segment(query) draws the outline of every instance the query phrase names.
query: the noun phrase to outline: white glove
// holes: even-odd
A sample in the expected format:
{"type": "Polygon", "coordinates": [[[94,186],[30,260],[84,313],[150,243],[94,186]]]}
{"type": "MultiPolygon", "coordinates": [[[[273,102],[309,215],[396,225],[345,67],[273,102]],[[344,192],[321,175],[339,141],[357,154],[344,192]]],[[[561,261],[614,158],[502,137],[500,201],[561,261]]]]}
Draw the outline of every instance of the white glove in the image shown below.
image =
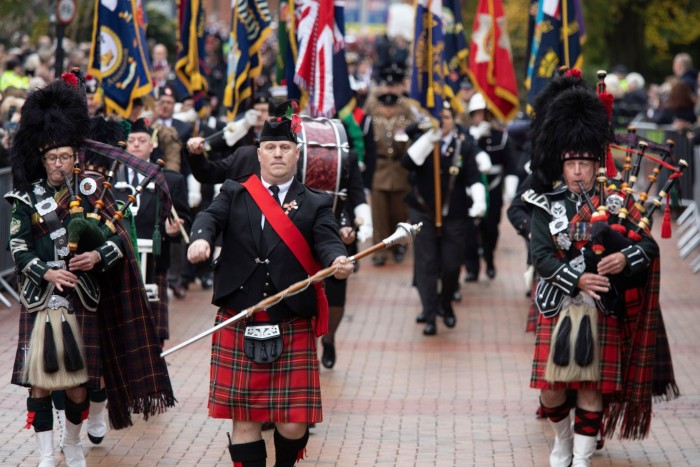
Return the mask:
{"type": "Polygon", "coordinates": [[[477,164],[479,172],[486,174],[490,171],[492,167],[492,163],[489,155],[484,151],[480,151],[475,157],[477,164]]]}
{"type": "Polygon", "coordinates": [[[247,134],[250,127],[244,118],[233,122],[229,122],[226,126],[224,130],[223,136],[228,146],[232,146],[241,139],[247,134]]]}
{"type": "Polygon", "coordinates": [[[510,204],[514,198],[516,193],[519,182],[519,178],[515,175],[506,175],[504,181],[504,190],[503,199],[505,204],[510,204]]]}
{"type": "Polygon", "coordinates": [[[198,116],[196,111],[193,107],[183,112],[178,112],[173,114],[173,118],[189,123],[193,123],[197,120],[198,116]]]}
{"type": "Polygon", "coordinates": [[[426,132],[422,135],[408,148],[407,153],[416,165],[421,166],[432,152],[435,144],[441,140],[441,131],[438,129],[433,129],[426,132]]]}
{"type": "Polygon", "coordinates": [[[192,174],[187,176],[188,198],[188,203],[191,208],[196,207],[200,205],[202,199],[201,190],[201,184],[196,180],[192,174]]]}
{"type": "Polygon", "coordinates": [[[248,129],[256,124],[257,121],[260,116],[260,112],[258,110],[252,109],[248,109],[250,110],[247,110],[244,116],[244,120],[248,126],[247,130],[248,129]]]}
{"type": "Polygon", "coordinates": [[[471,192],[471,196],[473,203],[468,213],[470,217],[483,217],[486,213],[487,206],[486,205],[486,194],[485,187],[481,182],[471,185],[469,188],[471,192]]]}
{"type": "Polygon", "coordinates": [[[483,137],[490,136],[491,124],[487,121],[482,121],[479,125],[470,127],[469,132],[472,137],[477,141],[483,137]]]}
{"type": "Polygon", "coordinates": [[[355,219],[355,223],[359,225],[357,233],[357,240],[361,243],[372,238],[373,234],[373,227],[370,207],[366,202],[355,207],[354,211],[355,219]]]}

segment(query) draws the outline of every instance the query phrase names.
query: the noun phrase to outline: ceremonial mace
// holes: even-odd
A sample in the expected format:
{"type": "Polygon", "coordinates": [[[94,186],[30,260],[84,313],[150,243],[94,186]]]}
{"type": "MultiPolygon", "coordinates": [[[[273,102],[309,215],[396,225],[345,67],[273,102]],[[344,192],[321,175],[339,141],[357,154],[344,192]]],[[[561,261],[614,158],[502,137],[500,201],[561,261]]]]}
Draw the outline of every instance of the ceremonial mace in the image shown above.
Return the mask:
{"type": "MultiPolygon", "coordinates": [[[[284,290],[277,293],[240,312],[232,317],[205,331],[161,353],[162,358],[193,343],[217,331],[242,319],[252,316],[255,312],[266,309],[280,302],[285,298],[302,292],[315,283],[319,282],[332,275],[337,271],[339,265],[332,265],[319,271],[306,279],[293,284],[284,290]]],[[[422,223],[415,224],[399,223],[394,233],[380,242],[348,258],[352,263],[377,251],[396,245],[408,245],[412,243],[422,227],[422,223]]]]}

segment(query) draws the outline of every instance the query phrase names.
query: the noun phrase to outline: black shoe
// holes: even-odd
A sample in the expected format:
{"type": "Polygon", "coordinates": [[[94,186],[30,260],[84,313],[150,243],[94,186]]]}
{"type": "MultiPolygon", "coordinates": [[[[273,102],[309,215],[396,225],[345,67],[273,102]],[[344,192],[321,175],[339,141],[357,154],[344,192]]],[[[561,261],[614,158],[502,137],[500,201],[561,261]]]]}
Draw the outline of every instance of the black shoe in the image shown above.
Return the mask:
{"type": "Polygon", "coordinates": [[[322,340],[323,352],[321,362],[325,368],[330,369],[334,366],[336,359],[336,355],[335,348],[334,344],[329,344],[323,341],[322,340]]]}
{"type": "Polygon", "coordinates": [[[200,278],[201,284],[202,289],[206,290],[210,289],[213,285],[213,278],[209,275],[200,278]]]}
{"type": "Polygon", "coordinates": [[[461,302],[462,298],[461,294],[459,291],[455,291],[453,295],[452,300],[456,302],[461,302]]]}
{"type": "Polygon", "coordinates": [[[478,274],[473,272],[470,272],[468,271],[465,276],[465,282],[476,282],[478,279],[478,274]]]}
{"type": "Polygon", "coordinates": [[[445,325],[449,328],[453,328],[456,324],[456,317],[453,309],[451,303],[444,303],[441,308],[443,313],[442,315],[444,319],[445,325]]]}
{"type": "Polygon", "coordinates": [[[402,263],[405,258],[406,251],[406,247],[402,245],[399,245],[394,251],[394,259],[396,263],[402,263]]]}
{"type": "Polygon", "coordinates": [[[374,256],[372,259],[374,266],[381,266],[385,265],[386,261],[386,258],[382,256],[374,256]]]}
{"type": "Polygon", "coordinates": [[[171,287],[171,289],[175,298],[180,299],[185,299],[186,297],[186,292],[185,288],[181,285],[179,286],[171,287]]]}
{"type": "Polygon", "coordinates": [[[427,322],[423,332],[424,335],[429,336],[436,335],[437,331],[435,322],[427,322]]]}
{"type": "Polygon", "coordinates": [[[491,279],[494,279],[496,276],[496,271],[494,266],[490,266],[492,267],[488,267],[486,271],[487,276],[491,279]]]}
{"type": "Polygon", "coordinates": [[[428,318],[428,312],[425,310],[423,310],[417,315],[416,319],[416,323],[426,323],[426,322],[428,318]]]}
{"type": "Polygon", "coordinates": [[[105,436],[99,437],[94,436],[87,432],[89,440],[94,444],[97,445],[101,444],[105,436]]]}

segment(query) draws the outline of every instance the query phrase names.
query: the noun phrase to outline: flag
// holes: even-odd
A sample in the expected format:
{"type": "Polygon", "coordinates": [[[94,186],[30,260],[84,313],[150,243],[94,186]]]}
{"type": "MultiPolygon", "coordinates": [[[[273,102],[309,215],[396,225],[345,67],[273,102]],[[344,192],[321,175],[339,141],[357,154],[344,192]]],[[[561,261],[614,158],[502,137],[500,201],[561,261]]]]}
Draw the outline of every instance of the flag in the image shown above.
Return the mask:
{"type": "Polygon", "coordinates": [[[278,48],[276,74],[276,80],[278,85],[286,85],[288,99],[300,100],[301,96],[301,92],[294,81],[296,57],[297,57],[297,43],[295,23],[295,4],[294,0],[282,1],[279,4],[278,41],[278,48]]]}
{"type": "Polygon", "coordinates": [[[536,54],[537,47],[534,43],[535,38],[534,35],[539,4],[539,0],[530,0],[530,5],[528,11],[528,27],[525,63],[526,88],[529,89],[529,78],[532,52],[534,48],[536,54]]]}
{"type": "Polygon", "coordinates": [[[350,83],[345,52],[344,38],[345,34],[344,6],[345,2],[341,0],[336,0],[334,5],[335,35],[336,41],[342,45],[333,56],[333,86],[335,106],[341,119],[351,114],[356,105],[356,101],[350,83]]]}
{"type": "Polygon", "coordinates": [[[503,7],[502,0],[480,0],[477,7],[471,39],[469,58],[469,74],[475,87],[483,96],[490,111],[502,121],[507,122],[515,116],[519,107],[516,78],[512,58],[512,54],[503,7]]]}
{"type": "Polygon", "coordinates": [[[466,41],[464,26],[462,21],[459,0],[443,0],[444,47],[444,57],[446,68],[445,80],[455,94],[459,91],[460,82],[467,76],[468,62],[468,47],[466,41]]]}
{"type": "Polygon", "coordinates": [[[134,99],[147,95],[153,88],[149,64],[143,40],[145,36],[145,17],[141,3],[134,0],[114,0],[110,2],[95,1],[92,40],[88,72],[100,81],[104,96],[106,113],[115,113],[125,118],[130,116],[134,99]]]}
{"type": "Polygon", "coordinates": [[[251,96],[253,91],[251,81],[260,75],[262,68],[262,62],[260,54],[261,45],[272,32],[270,25],[271,19],[267,0],[232,0],[232,12],[231,31],[228,44],[227,77],[227,83],[224,96],[224,105],[227,109],[228,118],[233,119],[243,110],[242,103],[251,96]]]}
{"type": "Polygon", "coordinates": [[[206,17],[203,6],[202,0],[178,0],[178,11],[179,25],[177,45],[177,55],[174,69],[178,86],[185,90],[187,95],[192,97],[195,110],[199,111],[204,103],[204,99],[208,86],[207,78],[208,70],[205,63],[206,52],[205,47],[205,35],[206,17]]]}
{"type": "Polygon", "coordinates": [[[547,84],[561,66],[566,66],[570,68],[581,68],[583,59],[582,50],[582,45],[585,40],[585,35],[580,0],[541,0],[538,8],[530,56],[526,86],[529,92],[527,97],[528,103],[532,104],[535,98],[547,84]]]}
{"type": "Polygon", "coordinates": [[[333,53],[341,44],[334,32],[334,9],[333,0],[298,0],[296,14],[298,52],[295,67],[295,83],[308,93],[308,111],[312,117],[330,117],[336,112],[333,89],[333,53]]]}
{"type": "Polygon", "coordinates": [[[414,41],[412,49],[412,65],[410,92],[410,96],[431,113],[439,122],[445,96],[445,67],[443,51],[444,45],[442,22],[442,0],[416,0],[415,28],[414,41]]]}
{"type": "MultiPolygon", "coordinates": [[[[140,43],[146,48],[148,43],[146,31],[148,26],[148,20],[146,10],[143,4],[143,0],[135,0],[136,13],[137,19],[137,24],[139,33],[140,43]]],[[[146,68],[150,73],[151,67],[151,62],[150,57],[148,53],[144,53],[144,61],[146,68]]]]}
{"type": "Polygon", "coordinates": [[[337,109],[338,117],[343,123],[346,128],[351,147],[357,155],[357,162],[363,165],[365,156],[364,139],[363,131],[355,120],[353,113],[357,105],[353,89],[351,88],[345,53],[345,16],[344,14],[345,4],[344,0],[336,0],[334,6],[335,32],[336,40],[343,45],[333,56],[333,85],[335,104],[337,109]]]}

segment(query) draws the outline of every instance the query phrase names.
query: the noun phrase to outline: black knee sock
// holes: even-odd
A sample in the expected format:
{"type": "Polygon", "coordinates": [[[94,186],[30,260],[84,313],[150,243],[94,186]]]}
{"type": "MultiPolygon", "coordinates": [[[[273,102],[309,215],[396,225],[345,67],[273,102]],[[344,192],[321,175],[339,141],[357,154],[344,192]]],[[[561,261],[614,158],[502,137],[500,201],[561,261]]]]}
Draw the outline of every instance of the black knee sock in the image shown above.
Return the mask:
{"type": "Polygon", "coordinates": [[[106,388],[101,388],[103,389],[89,391],[88,396],[89,394],[89,400],[92,402],[103,402],[106,400],[107,396],[106,392],[106,388]]]}
{"type": "Polygon", "coordinates": [[[28,414],[26,428],[33,427],[36,432],[53,431],[53,417],[51,396],[45,396],[47,397],[37,398],[27,397],[27,408],[28,414]]]}
{"type": "Polygon", "coordinates": [[[89,407],[89,399],[87,398],[82,402],[78,403],[74,402],[68,397],[66,397],[65,402],[65,407],[66,419],[75,425],[81,424],[83,420],[87,418],[89,407]]]}
{"type": "Polygon", "coordinates": [[[231,444],[230,435],[228,449],[235,467],[265,467],[267,454],[266,451],[265,441],[261,439],[257,441],[247,443],[231,444]]]}
{"type": "Polygon", "coordinates": [[[276,453],[276,460],[275,467],[291,467],[295,465],[296,461],[303,458],[304,450],[307,444],[309,436],[308,427],[305,433],[300,439],[289,439],[282,436],[276,429],[274,435],[274,442],[276,453]]]}

